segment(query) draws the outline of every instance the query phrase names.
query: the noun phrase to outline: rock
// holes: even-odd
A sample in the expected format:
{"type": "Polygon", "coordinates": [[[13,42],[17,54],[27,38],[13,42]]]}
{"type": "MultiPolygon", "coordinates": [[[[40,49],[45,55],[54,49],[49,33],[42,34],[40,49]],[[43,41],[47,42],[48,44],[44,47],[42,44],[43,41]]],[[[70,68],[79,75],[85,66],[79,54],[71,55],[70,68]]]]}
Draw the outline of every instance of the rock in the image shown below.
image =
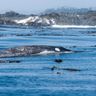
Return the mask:
{"type": "Polygon", "coordinates": [[[55,59],[54,61],[57,63],[62,63],[64,61],[61,59],[55,59]]]}
{"type": "Polygon", "coordinates": [[[64,70],[72,72],[81,71],[80,69],[70,68],[60,68],[60,70],[64,70]]]}
{"type": "Polygon", "coordinates": [[[20,63],[22,61],[16,60],[0,60],[0,63],[20,63]]]}
{"type": "Polygon", "coordinates": [[[53,71],[56,69],[59,69],[55,66],[54,66],[50,69],[53,71]]]}
{"type": "Polygon", "coordinates": [[[57,74],[61,74],[61,72],[57,72],[57,74]]]}

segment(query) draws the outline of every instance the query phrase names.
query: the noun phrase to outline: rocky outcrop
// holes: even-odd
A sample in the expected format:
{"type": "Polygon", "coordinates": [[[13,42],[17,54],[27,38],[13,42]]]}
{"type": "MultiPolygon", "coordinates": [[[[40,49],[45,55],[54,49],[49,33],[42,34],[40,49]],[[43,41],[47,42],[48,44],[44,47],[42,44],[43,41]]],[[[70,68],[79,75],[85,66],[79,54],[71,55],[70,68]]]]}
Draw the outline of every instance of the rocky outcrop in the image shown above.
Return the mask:
{"type": "Polygon", "coordinates": [[[9,12],[8,14],[8,12],[4,15],[5,14],[1,15],[0,16],[1,16],[0,20],[0,24],[12,24],[23,25],[38,26],[43,26],[58,25],[89,25],[93,26],[96,25],[96,11],[94,10],[89,10],[85,11],[79,10],[80,11],[76,10],[72,12],[72,9],[71,11],[69,10],[70,11],[55,12],[57,11],[48,13],[44,13],[41,15],[21,15],[17,13],[11,12],[11,13],[9,12]]]}
{"type": "Polygon", "coordinates": [[[9,25],[16,24],[14,21],[14,20],[1,18],[0,20],[0,24],[7,25],[5,24],[9,25]]]}
{"type": "Polygon", "coordinates": [[[89,11],[85,13],[51,13],[43,15],[43,17],[48,18],[54,18],[54,22],[55,21],[57,25],[89,25],[93,26],[96,25],[96,11],[89,11]]]}
{"type": "Polygon", "coordinates": [[[53,18],[49,18],[49,19],[44,17],[36,16],[32,16],[27,18],[19,20],[15,20],[13,21],[17,24],[26,25],[39,26],[45,26],[52,25],[56,24],[54,19],[53,18]]]}
{"type": "Polygon", "coordinates": [[[96,12],[94,11],[89,11],[85,13],[56,13],[52,12],[54,13],[44,14],[40,16],[34,16],[19,20],[15,20],[15,21],[17,24],[30,25],[44,25],[42,26],[47,25],[56,25],[54,24],[61,25],[89,25],[93,26],[96,25],[96,12]]]}

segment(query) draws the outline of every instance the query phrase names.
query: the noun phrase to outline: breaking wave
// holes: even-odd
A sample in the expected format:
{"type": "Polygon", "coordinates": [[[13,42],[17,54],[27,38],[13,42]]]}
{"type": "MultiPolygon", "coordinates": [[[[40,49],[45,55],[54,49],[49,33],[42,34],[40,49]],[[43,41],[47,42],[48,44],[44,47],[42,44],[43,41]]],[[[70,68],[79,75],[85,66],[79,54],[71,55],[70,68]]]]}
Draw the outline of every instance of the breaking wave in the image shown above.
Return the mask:
{"type": "Polygon", "coordinates": [[[55,28],[96,28],[96,24],[95,26],[85,25],[53,25],[50,27],[55,28]]]}

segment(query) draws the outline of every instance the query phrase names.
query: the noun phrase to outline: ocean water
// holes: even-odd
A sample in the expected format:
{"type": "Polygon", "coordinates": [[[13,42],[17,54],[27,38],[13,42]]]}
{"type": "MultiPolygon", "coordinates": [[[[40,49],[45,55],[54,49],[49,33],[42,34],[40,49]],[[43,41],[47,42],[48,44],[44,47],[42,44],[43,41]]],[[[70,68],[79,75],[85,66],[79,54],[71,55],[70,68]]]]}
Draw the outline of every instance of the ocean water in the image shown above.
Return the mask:
{"type": "Polygon", "coordinates": [[[0,63],[0,96],[96,96],[96,28],[44,28],[37,28],[22,26],[0,26],[0,50],[3,50],[9,48],[25,45],[45,45],[60,46],[64,46],[62,47],[72,50],[77,51],[79,51],[75,53],[61,54],[57,54],[41,55],[37,55],[25,57],[4,58],[0,58],[0,60],[10,60],[21,61],[19,62],[6,62],[0,63]],[[55,59],[62,59],[63,62],[59,63],[55,62],[55,59]],[[67,70],[69,69],[75,69],[78,71],[67,70]],[[55,65],[55,70],[51,70],[55,65]]]}

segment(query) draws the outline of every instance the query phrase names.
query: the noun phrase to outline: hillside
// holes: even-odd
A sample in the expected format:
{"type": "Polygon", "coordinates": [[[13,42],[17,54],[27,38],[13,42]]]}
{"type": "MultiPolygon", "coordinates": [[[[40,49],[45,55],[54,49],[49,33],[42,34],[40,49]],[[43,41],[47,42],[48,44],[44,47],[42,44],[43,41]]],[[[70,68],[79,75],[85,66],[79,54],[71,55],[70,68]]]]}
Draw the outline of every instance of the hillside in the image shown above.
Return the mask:
{"type": "Polygon", "coordinates": [[[7,12],[4,14],[0,14],[0,24],[16,24],[23,25],[38,26],[47,26],[56,24],[59,25],[90,25],[92,26],[96,25],[96,10],[88,9],[69,9],[63,10],[65,9],[61,9],[61,12],[60,9],[57,10],[55,10],[51,11],[53,10],[48,11],[48,10],[44,12],[40,15],[36,15],[32,14],[33,15],[27,15],[21,14],[11,11],[12,12],[7,12]]]}

